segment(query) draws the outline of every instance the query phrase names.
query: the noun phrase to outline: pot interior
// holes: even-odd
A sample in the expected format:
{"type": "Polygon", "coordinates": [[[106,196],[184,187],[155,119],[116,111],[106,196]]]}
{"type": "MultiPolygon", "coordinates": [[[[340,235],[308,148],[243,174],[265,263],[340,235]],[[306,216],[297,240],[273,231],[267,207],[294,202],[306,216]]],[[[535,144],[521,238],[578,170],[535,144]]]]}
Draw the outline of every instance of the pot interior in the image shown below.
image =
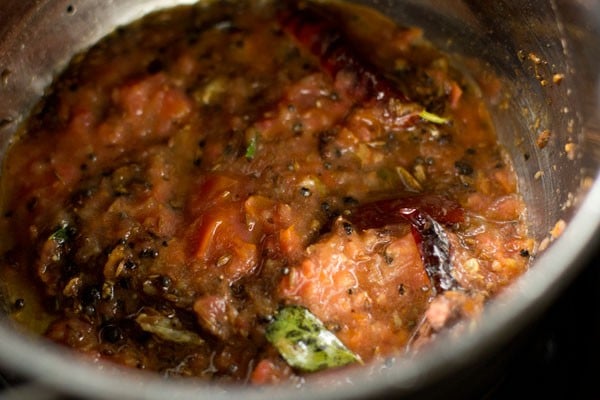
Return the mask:
{"type": "MultiPolygon", "coordinates": [[[[539,244],[539,253],[532,269],[483,316],[482,327],[452,347],[442,342],[428,355],[369,378],[358,372],[351,379],[366,383],[352,388],[311,388],[315,398],[362,396],[393,388],[409,391],[439,375],[447,362],[459,366],[480,352],[492,344],[511,337],[527,319],[524,314],[541,311],[575,272],[594,242],[599,224],[600,184],[596,177],[600,160],[598,67],[594,57],[600,50],[600,6],[586,1],[555,1],[529,0],[521,2],[497,1],[489,4],[473,0],[432,0],[376,1],[360,0],[359,3],[374,6],[401,24],[421,26],[427,38],[446,51],[459,57],[463,66],[475,78],[490,71],[498,75],[501,83],[499,92],[489,104],[499,137],[512,159],[519,178],[519,186],[528,208],[531,232],[539,244]],[[553,229],[561,224],[566,223],[565,233],[559,237],[553,229]],[[546,146],[539,146],[539,135],[550,135],[546,146]]],[[[127,0],[104,2],[57,0],[30,1],[8,0],[0,19],[0,162],[18,127],[59,70],[63,69],[73,55],[85,49],[117,27],[152,11],[176,4],[194,3],[189,0],[127,0]]],[[[218,389],[169,383],[111,367],[73,364],[76,356],[21,333],[4,320],[0,327],[0,359],[8,367],[65,391],[89,394],[92,387],[103,394],[129,398],[160,398],[171,391],[180,393],[182,398],[205,391],[217,397],[227,397],[226,393],[218,389]]],[[[278,389],[260,393],[233,388],[249,398],[279,395],[278,389]]],[[[286,393],[290,398],[308,395],[286,393]]]]}

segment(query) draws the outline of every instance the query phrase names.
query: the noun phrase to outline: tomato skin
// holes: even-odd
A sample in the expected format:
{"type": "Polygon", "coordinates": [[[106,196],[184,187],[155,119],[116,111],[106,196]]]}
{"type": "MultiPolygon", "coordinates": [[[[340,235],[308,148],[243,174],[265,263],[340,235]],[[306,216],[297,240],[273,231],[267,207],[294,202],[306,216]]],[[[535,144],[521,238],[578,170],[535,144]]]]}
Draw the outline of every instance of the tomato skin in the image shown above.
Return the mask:
{"type": "Polygon", "coordinates": [[[364,204],[351,212],[349,219],[354,224],[360,229],[380,228],[385,226],[409,221],[408,216],[413,210],[427,214],[439,222],[448,225],[457,224],[464,221],[464,209],[458,203],[440,195],[420,195],[418,196],[411,196],[375,201],[364,204]]]}

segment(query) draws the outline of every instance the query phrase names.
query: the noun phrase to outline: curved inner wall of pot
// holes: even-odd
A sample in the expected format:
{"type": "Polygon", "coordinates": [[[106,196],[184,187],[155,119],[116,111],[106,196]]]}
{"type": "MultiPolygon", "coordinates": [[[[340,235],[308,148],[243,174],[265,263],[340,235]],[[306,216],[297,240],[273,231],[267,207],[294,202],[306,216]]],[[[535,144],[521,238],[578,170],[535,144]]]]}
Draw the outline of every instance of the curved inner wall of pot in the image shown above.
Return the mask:
{"type": "Polygon", "coordinates": [[[551,238],[549,233],[558,221],[570,219],[576,199],[582,188],[596,172],[598,160],[598,142],[593,129],[584,129],[584,120],[590,126],[594,106],[597,110],[597,72],[577,69],[583,54],[577,43],[581,41],[581,32],[573,32],[569,19],[577,9],[577,2],[529,0],[522,2],[499,1],[485,4],[475,0],[451,1],[427,0],[423,1],[409,0],[399,5],[395,2],[359,1],[366,4],[374,4],[401,23],[423,26],[427,37],[437,45],[464,58],[480,60],[483,67],[495,72],[501,80],[501,93],[489,102],[498,135],[511,157],[519,178],[519,186],[528,206],[530,228],[533,235],[544,247],[551,238]],[[583,169],[583,160],[586,156],[595,166],[590,170],[583,169]],[[583,115],[584,106],[581,101],[591,99],[588,115],[583,115]]]}

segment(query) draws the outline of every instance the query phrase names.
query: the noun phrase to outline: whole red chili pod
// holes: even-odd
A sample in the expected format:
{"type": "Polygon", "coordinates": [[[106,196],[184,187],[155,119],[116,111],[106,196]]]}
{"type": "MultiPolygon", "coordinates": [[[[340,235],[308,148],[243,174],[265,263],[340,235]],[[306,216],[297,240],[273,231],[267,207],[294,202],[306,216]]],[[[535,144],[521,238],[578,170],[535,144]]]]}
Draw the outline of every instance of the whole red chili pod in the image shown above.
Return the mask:
{"type": "Polygon", "coordinates": [[[449,225],[462,222],[464,218],[464,211],[459,204],[445,197],[430,195],[424,195],[377,201],[361,205],[350,213],[347,219],[359,229],[367,229],[380,228],[391,225],[406,222],[410,223],[413,236],[418,247],[427,274],[436,292],[459,289],[459,284],[452,275],[451,246],[446,232],[441,223],[449,225]]]}

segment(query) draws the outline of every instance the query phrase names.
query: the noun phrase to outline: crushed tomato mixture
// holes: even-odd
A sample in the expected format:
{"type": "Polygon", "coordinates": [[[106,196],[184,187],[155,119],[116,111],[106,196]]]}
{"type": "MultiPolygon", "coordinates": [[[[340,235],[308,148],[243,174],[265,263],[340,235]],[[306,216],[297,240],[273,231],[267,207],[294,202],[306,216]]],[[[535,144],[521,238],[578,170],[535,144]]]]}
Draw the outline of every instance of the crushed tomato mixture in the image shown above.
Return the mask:
{"type": "Polygon", "coordinates": [[[73,60],[34,112],[8,154],[2,178],[3,198],[1,273],[13,318],[47,337],[93,357],[173,376],[190,376],[223,382],[275,383],[301,379],[309,372],[419,351],[441,331],[459,329],[480,313],[486,301],[521,274],[528,266],[534,242],[527,236],[524,205],[517,191],[515,174],[495,135],[481,92],[448,58],[425,41],[418,29],[399,27],[372,11],[336,3],[241,1],[218,1],[159,12],[116,32],[73,60]]]}

